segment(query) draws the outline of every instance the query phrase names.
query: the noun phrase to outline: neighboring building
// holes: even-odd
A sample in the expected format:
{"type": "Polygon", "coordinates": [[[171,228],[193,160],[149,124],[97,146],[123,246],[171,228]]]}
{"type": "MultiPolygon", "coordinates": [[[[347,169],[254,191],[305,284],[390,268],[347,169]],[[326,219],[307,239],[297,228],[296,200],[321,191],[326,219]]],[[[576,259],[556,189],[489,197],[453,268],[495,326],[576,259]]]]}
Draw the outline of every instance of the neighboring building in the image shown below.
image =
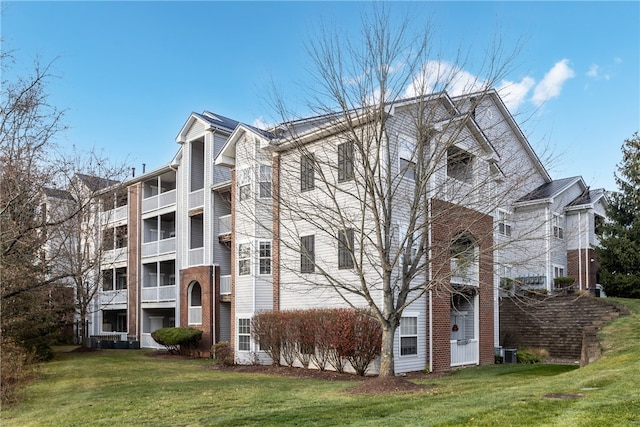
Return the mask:
{"type": "MultiPolygon", "coordinates": [[[[339,246],[361,231],[358,224],[345,224],[344,230],[331,232],[330,225],[308,221],[309,206],[303,202],[312,196],[321,204],[326,201],[302,153],[307,153],[322,164],[336,164],[335,187],[343,190],[340,202],[348,208],[360,209],[349,190],[357,177],[348,161],[352,154],[334,117],[324,115],[286,124],[267,132],[212,113],[191,114],[175,140],[181,147],[169,165],[126,181],[126,193],[104,194],[101,222],[104,247],[101,269],[102,287],[92,328],[94,336],[117,333],[141,341],[142,347],[158,348],[150,333],[165,326],[190,326],[204,330],[201,352],[207,354],[213,342],[231,341],[237,363],[270,362],[251,335],[250,318],[260,311],[346,306],[337,294],[311,286],[316,278],[314,264],[347,278],[354,273],[339,246]],[[300,258],[300,246],[315,259],[313,264],[300,258]]],[[[597,263],[592,262],[595,233],[606,203],[602,191],[589,191],[580,178],[553,181],[496,93],[452,98],[443,93],[429,98],[439,118],[434,128],[444,128],[446,122],[470,116],[446,154],[438,159],[428,199],[435,219],[429,232],[431,247],[449,247],[455,239],[457,252],[433,255],[434,271],[447,271],[443,282],[455,292],[426,293],[405,310],[395,341],[396,373],[493,362],[498,338],[499,286],[506,281],[518,281],[552,290],[552,277],[575,274],[582,288],[593,288],[597,263]]],[[[404,154],[419,142],[409,119],[416,98],[399,102],[389,107],[390,151],[396,166],[388,173],[400,178],[401,191],[412,191],[411,159],[404,154]]],[[[406,229],[406,206],[399,202],[394,227],[406,229]]],[[[365,300],[352,299],[352,305],[366,307],[365,300]]],[[[434,152],[438,138],[428,148],[434,152]]],[[[414,280],[427,281],[426,275],[414,280]]]]}

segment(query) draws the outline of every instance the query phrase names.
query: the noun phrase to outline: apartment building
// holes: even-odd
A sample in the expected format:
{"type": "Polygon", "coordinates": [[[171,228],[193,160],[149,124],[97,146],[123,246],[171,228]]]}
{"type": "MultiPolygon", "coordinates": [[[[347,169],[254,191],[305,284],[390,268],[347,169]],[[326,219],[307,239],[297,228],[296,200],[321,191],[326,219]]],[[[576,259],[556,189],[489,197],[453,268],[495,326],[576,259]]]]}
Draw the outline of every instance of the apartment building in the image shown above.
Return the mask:
{"type": "MultiPolygon", "coordinates": [[[[177,136],[178,153],[167,166],[126,181],[126,192],[106,199],[103,210],[103,235],[110,250],[105,251],[101,268],[103,283],[92,328],[95,335],[118,333],[134,337],[146,348],[158,347],[149,334],[162,326],[192,326],[203,330],[202,354],[216,341],[230,341],[238,363],[271,362],[251,333],[251,316],[261,311],[353,306],[367,308],[368,301],[355,293],[339,293],[326,279],[333,276],[340,284],[363,280],[374,285],[382,273],[372,254],[377,250],[370,236],[377,228],[376,221],[364,207],[356,156],[364,156],[350,145],[344,117],[322,116],[281,124],[267,131],[207,112],[191,114],[177,136]],[[330,212],[345,214],[337,224],[330,212]],[[360,262],[352,254],[363,255],[360,262]]],[[[429,285],[428,292],[413,291],[416,297],[404,310],[395,339],[396,373],[494,362],[494,347],[498,345],[498,307],[502,284],[516,282],[553,291],[553,277],[574,274],[583,289],[594,287],[596,266],[592,247],[597,246],[596,230],[606,202],[603,191],[589,191],[580,177],[553,181],[496,92],[451,98],[445,92],[429,97],[429,141],[423,141],[414,119],[415,108],[423,99],[402,100],[384,110],[389,134],[382,144],[386,166],[371,177],[388,178],[400,194],[393,206],[390,236],[398,249],[407,244],[401,239],[411,227],[411,195],[417,184],[416,152],[428,159],[432,173],[423,190],[429,227],[411,235],[424,244],[416,249],[425,268],[410,280],[415,289],[429,285]]],[[[345,120],[359,120],[356,129],[368,129],[367,115],[356,112],[345,120]]],[[[385,297],[380,288],[373,285],[369,297],[377,303],[385,297]]],[[[399,261],[392,273],[399,278],[404,264],[399,261]]]]}

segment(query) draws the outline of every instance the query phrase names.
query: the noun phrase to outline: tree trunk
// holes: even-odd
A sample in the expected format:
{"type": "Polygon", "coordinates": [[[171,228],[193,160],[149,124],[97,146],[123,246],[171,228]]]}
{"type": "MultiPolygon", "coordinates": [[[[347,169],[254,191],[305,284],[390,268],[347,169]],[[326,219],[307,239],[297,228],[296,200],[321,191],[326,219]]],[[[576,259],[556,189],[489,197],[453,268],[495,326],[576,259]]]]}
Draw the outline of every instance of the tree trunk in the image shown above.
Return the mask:
{"type": "Polygon", "coordinates": [[[381,362],[379,376],[382,377],[388,377],[395,376],[394,351],[394,337],[398,325],[392,324],[390,325],[384,325],[382,335],[381,362]]]}

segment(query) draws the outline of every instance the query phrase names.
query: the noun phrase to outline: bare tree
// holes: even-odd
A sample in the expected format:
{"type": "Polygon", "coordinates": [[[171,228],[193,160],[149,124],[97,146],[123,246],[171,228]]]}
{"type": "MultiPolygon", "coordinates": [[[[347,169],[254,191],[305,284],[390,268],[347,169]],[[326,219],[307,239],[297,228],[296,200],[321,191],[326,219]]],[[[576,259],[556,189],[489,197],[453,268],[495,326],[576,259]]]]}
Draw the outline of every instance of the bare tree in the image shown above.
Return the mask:
{"type": "Polygon", "coordinates": [[[513,146],[513,133],[509,133],[504,119],[493,118],[488,111],[495,97],[494,86],[505,77],[518,49],[505,53],[499,41],[484,54],[479,79],[464,71],[465,60],[453,64],[432,60],[432,33],[427,25],[417,34],[411,34],[408,20],[396,27],[385,9],[379,9],[362,21],[362,38],[354,42],[324,29],[320,37],[310,42],[312,83],[307,106],[317,117],[303,120],[291,119],[289,104],[276,96],[274,105],[283,122],[274,128],[271,148],[275,158],[273,223],[250,211],[243,211],[237,221],[247,218],[274,232],[278,247],[281,286],[292,292],[306,292],[325,304],[342,303],[371,310],[382,326],[383,334],[380,376],[395,375],[394,338],[405,309],[427,295],[449,301],[453,293],[464,297],[478,291],[491,301],[494,290],[494,252],[511,238],[496,242],[493,217],[498,209],[543,182],[535,161],[513,146]]]}

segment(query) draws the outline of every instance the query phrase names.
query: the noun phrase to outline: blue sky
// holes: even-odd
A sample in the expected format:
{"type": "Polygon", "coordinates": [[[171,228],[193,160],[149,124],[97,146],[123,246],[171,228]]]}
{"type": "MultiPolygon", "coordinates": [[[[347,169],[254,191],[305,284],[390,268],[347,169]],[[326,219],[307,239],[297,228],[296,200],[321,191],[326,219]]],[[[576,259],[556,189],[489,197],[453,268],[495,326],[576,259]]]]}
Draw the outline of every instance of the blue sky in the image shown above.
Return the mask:
{"type": "MultiPolygon", "coordinates": [[[[191,112],[209,110],[249,124],[273,119],[267,98],[270,81],[274,80],[292,102],[297,101],[309,65],[305,44],[318,30],[321,17],[344,31],[344,37],[355,37],[362,12],[370,11],[368,3],[356,2],[3,2],[1,28],[2,50],[13,50],[17,62],[13,72],[27,72],[37,56],[45,63],[56,58],[53,71],[58,77],[48,85],[51,103],[66,110],[65,120],[70,128],[59,140],[64,147],[97,148],[117,162],[126,161],[139,170],[144,162],[148,171],[169,162],[179,147],[174,139],[191,112]]],[[[589,186],[616,189],[612,175],[621,158],[621,143],[640,128],[640,2],[391,2],[389,6],[400,15],[409,10],[416,28],[431,20],[445,61],[454,61],[458,47],[471,51],[477,63],[493,37],[499,32],[508,47],[521,38],[525,43],[512,72],[501,85],[509,84],[511,95],[506,101],[533,146],[540,152],[549,147],[556,159],[547,165],[553,178],[582,175],[589,186]]]]}

